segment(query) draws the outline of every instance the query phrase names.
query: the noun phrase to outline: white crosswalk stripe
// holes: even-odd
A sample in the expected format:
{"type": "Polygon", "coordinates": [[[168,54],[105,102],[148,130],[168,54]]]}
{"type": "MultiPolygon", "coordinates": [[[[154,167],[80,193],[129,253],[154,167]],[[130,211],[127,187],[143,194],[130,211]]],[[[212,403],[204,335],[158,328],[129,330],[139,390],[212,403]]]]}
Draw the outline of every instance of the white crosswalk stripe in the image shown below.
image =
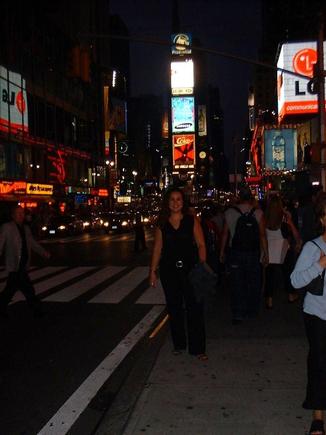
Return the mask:
{"type": "Polygon", "coordinates": [[[44,299],[45,301],[58,302],[69,302],[98,285],[104,281],[110,278],[119,272],[123,269],[123,267],[113,266],[109,266],[104,268],[88,277],[81,280],[53,294],[44,299]]]}
{"type": "Polygon", "coordinates": [[[106,288],[100,293],[89,301],[91,303],[107,303],[118,304],[135,288],[147,277],[148,273],[148,267],[137,267],[125,275],[123,277],[106,288]]]}
{"type": "MultiPolygon", "coordinates": [[[[68,270],[44,281],[38,283],[34,286],[36,294],[39,295],[51,289],[83,274],[96,268],[94,267],[77,267],[68,270]]],[[[13,302],[17,302],[23,300],[24,300],[24,296],[20,293],[16,293],[14,297],[13,302]]]]}
{"type": "Polygon", "coordinates": [[[67,268],[64,266],[56,267],[50,266],[49,267],[45,267],[38,270],[33,271],[29,273],[29,275],[32,281],[42,278],[46,276],[63,270],[67,268]]]}
{"type": "Polygon", "coordinates": [[[166,304],[165,297],[161,282],[159,280],[155,288],[153,287],[149,287],[140,297],[136,302],[136,304],[143,304],[160,305],[164,305],[166,304]]]}
{"type": "MultiPolygon", "coordinates": [[[[148,267],[140,266],[134,268],[116,279],[116,275],[124,270],[125,266],[107,266],[95,271],[96,267],[92,266],[84,266],[69,268],[65,266],[51,266],[33,270],[29,275],[32,281],[41,280],[33,285],[37,295],[40,296],[48,291],[53,289],[52,293],[43,299],[44,302],[54,302],[67,303],[72,301],[81,296],[86,294],[99,286],[99,292],[96,296],[91,298],[87,303],[106,304],[118,304],[131,293],[147,278],[148,272],[148,267]],[[105,282],[113,277],[113,283],[105,287],[105,282]],[[73,284],[63,285],[74,279],[73,284]],[[55,289],[60,286],[58,290],[55,289]]],[[[160,281],[156,288],[147,288],[143,294],[137,299],[136,304],[153,305],[165,305],[164,293],[160,281]]],[[[12,304],[25,300],[23,293],[17,292],[12,300],[12,304]]],[[[0,283],[0,290],[4,289],[6,282],[0,283]]]]}

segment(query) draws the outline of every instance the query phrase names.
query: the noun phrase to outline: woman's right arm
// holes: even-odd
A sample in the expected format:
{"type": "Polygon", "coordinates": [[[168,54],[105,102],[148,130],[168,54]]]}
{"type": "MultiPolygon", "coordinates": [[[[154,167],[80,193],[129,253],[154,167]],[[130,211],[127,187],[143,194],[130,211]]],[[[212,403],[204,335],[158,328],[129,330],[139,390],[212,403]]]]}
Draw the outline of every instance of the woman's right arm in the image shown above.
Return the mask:
{"type": "Polygon", "coordinates": [[[326,256],[323,254],[320,256],[318,248],[311,242],[307,242],[304,246],[293,271],[291,275],[291,282],[294,288],[301,288],[307,285],[323,271],[326,267],[326,256]]]}
{"type": "Polygon", "coordinates": [[[162,245],[162,233],[160,228],[156,228],[154,240],[154,245],[152,255],[150,268],[149,275],[149,282],[151,286],[156,287],[157,281],[157,271],[161,255],[162,245]]]}

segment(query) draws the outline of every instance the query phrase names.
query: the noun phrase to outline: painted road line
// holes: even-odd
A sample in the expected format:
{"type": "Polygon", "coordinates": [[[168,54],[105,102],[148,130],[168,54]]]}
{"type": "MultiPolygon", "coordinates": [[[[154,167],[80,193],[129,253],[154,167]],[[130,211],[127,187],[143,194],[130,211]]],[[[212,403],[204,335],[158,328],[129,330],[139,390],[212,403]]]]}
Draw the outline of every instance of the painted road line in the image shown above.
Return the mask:
{"type": "Polygon", "coordinates": [[[102,269],[88,277],[81,280],[51,295],[44,299],[45,301],[52,302],[68,302],[78,297],[115,275],[119,272],[124,269],[124,267],[116,266],[109,266],[103,269],[102,269]]]}
{"type": "Polygon", "coordinates": [[[158,281],[157,285],[154,289],[154,287],[149,287],[136,302],[136,304],[140,304],[159,305],[165,305],[166,303],[164,292],[162,286],[161,281],[158,281]]]}
{"type": "Polygon", "coordinates": [[[32,281],[39,279],[51,274],[62,271],[64,269],[66,269],[66,266],[62,266],[58,267],[48,266],[50,267],[45,267],[41,269],[33,271],[34,272],[29,273],[29,275],[32,281]]]}
{"type": "Polygon", "coordinates": [[[164,310],[160,305],[152,308],[150,312],[146,315],[96,368],[48,422],[39,432],[38,435],[63,435],[67,433],[101,388],[114,372],[128,354],[135,346],[148,332],[164,310]]]}
{"type": "MultiPolygon", "coordinates": [[[[40,295],[45,292],[51,289],[83,274],[96,268],[94,267],[77,267],[68,270],[64,272],[60,273],[49,279],[38,283],[34,285],[35,290],[36,294],[40,295]]],[[[23,300],[24,300],[24,296],[20,293],[16,293],[14,297],[13,302],[17,302],[23,300]]]]}
{"type": "Polygon", "coordinates": [[[117,304],[129,294],[138,285],[147,277],[148,273],[148,267],[137,267],[125,275],[123,277],[106,288],[100,293],[89,301],[91,303],[106,303],[117,304]]]}

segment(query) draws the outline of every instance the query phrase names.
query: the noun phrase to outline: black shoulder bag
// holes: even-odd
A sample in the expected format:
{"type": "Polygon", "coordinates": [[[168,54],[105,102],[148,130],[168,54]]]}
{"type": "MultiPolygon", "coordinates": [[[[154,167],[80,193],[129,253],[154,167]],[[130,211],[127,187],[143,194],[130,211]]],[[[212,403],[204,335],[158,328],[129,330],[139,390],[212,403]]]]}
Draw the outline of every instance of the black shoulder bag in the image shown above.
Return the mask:
{"type": "MultiPolygon", "coordinates": [[[[325,268],[322,273],[323,274],[320,274],[315,278],[308,284],[299,290],[304,292],[304,293],[308,292],[316,296],[322,296],[323,294],[324,288],[325,268]]],[[[323,251],[316,242],[312,240],[311,242],[315,244],[320,250],[322,253],[323,251]]]]}

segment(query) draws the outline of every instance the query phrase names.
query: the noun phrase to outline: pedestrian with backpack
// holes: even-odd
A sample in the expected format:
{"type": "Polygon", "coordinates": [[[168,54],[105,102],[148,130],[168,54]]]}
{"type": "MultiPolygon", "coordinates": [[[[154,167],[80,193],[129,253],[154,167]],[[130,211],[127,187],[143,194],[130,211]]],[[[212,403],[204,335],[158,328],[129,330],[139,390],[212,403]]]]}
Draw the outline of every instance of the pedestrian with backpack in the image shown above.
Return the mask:
{"type": "Polygon", "coordinates": [[[239,192],[239,203],[225,211],[225,221],[222,234],[220,257],[220,261],[224,263],[227,244],[229,249],[227,261],[230,273],[231,285],[231,299],[232,321],[234,325],[241,323],[246,318],[254,318],[258,316],[260,307],[262,290],[261,267],[261,260],[264,265],[268,264],[268,248],[266,236],[263,212],[254,206],[252,195],[248,186],[242,186],[239,192]]]}

